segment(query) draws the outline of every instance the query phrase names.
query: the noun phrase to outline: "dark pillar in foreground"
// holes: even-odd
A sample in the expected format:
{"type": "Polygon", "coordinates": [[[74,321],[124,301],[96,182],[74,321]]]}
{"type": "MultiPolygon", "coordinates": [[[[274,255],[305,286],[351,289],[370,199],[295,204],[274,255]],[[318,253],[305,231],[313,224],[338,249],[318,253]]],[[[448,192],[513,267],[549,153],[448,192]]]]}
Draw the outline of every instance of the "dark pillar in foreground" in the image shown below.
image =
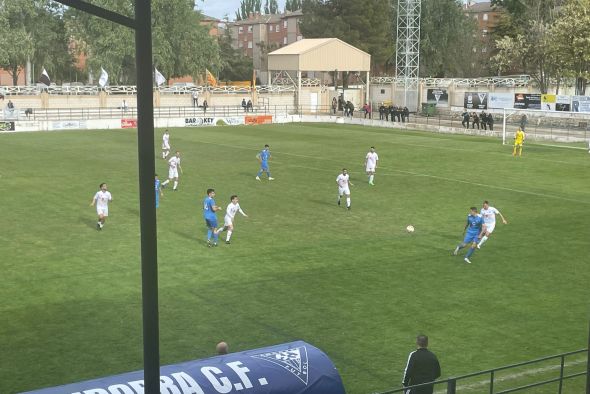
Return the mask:
{"type": "Polygon", "coordinates": [[[156,215],[154,184],[155,165],[153,111],[152,64],[151,13],[151,0],[135,0],[135,11],[136,66],[137,74],[138,140],[139,185],[140,195],[141,262],[142,270],[143,328],[145,394],[160,394],[159,345],[158,285],[156,215]]]}

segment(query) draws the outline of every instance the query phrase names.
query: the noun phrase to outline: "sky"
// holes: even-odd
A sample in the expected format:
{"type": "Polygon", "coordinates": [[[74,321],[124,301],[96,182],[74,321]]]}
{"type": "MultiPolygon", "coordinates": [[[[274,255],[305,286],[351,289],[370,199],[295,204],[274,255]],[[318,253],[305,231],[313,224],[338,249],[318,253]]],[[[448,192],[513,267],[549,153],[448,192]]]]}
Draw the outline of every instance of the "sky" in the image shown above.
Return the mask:
{"type": "MultiPolygon", "coordinates": [[[[222,19],[228,14],[230,20],[234,20],[236,11],[240,6],[241,0],[196,0],[195,3],[197,8],[201,10],[205,15],[222,19]]],[[[279,8],[282,11],[284,8],[285,0],[278,0],[279,8]]],[[[475,0],[478,2],[484,1],[486,0],[475,0]]],[[[263,6],[265,1],[262,1],[263,6]]]]}

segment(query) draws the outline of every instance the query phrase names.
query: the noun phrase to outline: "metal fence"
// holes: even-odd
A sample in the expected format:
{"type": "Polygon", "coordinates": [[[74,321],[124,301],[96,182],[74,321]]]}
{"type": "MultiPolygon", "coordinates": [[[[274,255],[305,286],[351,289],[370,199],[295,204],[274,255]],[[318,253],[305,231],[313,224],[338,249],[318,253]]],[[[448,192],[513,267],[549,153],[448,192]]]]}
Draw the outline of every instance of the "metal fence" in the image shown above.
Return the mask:
{"type": "Polygon", "coordinates": [[[404,393],[408,389],[430,386],[445,389],[447,394],[456,394],[458,391],[457,387],[459,382],[476,377],[486,377],[489,390],[479,389],[478,393],[505,394],[521,391],[554,383],[558,384],[557,393],[561,394],[563,390],[563,384],[566,380],[588,375],[589,370],[567,374],[565,372],[567,357],[588,353],[588,349],[574,351],[541,358],[530,361],[514,364],[492,369],[477,372],[434,382],[426,383],[380,392],[374,394],[385,394],[404,393]],[[496,385],[498,372],[514,369],[520,367],[534,365],[551,360],[559,360],[558,375],[553,378],[543,380],[524,385],[496,391],[495,387],[496,385]]]}

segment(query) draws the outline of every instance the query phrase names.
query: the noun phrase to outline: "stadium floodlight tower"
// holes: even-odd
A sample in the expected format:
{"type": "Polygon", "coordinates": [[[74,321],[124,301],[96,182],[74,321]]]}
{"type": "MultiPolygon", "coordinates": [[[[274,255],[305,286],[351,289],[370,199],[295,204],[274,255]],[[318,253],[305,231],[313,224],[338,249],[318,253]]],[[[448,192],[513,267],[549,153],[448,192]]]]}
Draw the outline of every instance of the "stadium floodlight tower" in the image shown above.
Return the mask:
{"type": "Polygon", "coordinates": [[[397,0],[397,22],[396,61],[396,84],[403,85],[404,91],[401,99],[404,106],[408,107],[410,111],[416,111],[418,106],[419,73],[420,55],[420,31],[421,9],[421,0],[397,0]]]}

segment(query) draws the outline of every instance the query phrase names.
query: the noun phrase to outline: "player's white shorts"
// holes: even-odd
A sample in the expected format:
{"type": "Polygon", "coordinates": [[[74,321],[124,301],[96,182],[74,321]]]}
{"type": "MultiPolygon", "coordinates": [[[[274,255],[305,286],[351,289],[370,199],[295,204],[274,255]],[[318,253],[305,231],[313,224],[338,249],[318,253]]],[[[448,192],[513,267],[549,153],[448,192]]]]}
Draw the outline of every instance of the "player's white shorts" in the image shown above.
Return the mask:
{"type": "Polygon", "coordinates": [[[374,165],[367,165],[366,168],[366,172],[370,172],[374,173],[376,168],[374,165]]]}
{"type": "Polygon", "coordinates": [[[342,187],[339,186],[338,191],[339,189],[339,195],[350,195],[350,190],[348,186],[342,187]]]}
{"type": "Polygon", "coordinates": [[[162,145],[162,150],[170,150],[170,146],[168,142],[163,142],[162,145]]]}
{"type": "Polygon", "coordinates": [[[178,178],[178,169],[176,168],[172,169],[171,167],[169,170],[169,174],[168,178],[170,179],[174,178],[178,178]]]}
{"type": "Polygon", "coordinates": [[[489,223],[484,224],[486,225],[486,231],[491,234],[494,230],[496,223],[494,222],[492,223],[487,224],[489,223]]]}
{"type": "Polygon", "coordinates": [[[97,214],[100,216],[108,217],[108,207],[104,208],[97,207],[97,214]]]}
{"type": "Polygon", "coordinates": [[[229,226],[233,225],[233,218],[228,215],[225,215],[224,218],[224,226],[229,226]]]}

